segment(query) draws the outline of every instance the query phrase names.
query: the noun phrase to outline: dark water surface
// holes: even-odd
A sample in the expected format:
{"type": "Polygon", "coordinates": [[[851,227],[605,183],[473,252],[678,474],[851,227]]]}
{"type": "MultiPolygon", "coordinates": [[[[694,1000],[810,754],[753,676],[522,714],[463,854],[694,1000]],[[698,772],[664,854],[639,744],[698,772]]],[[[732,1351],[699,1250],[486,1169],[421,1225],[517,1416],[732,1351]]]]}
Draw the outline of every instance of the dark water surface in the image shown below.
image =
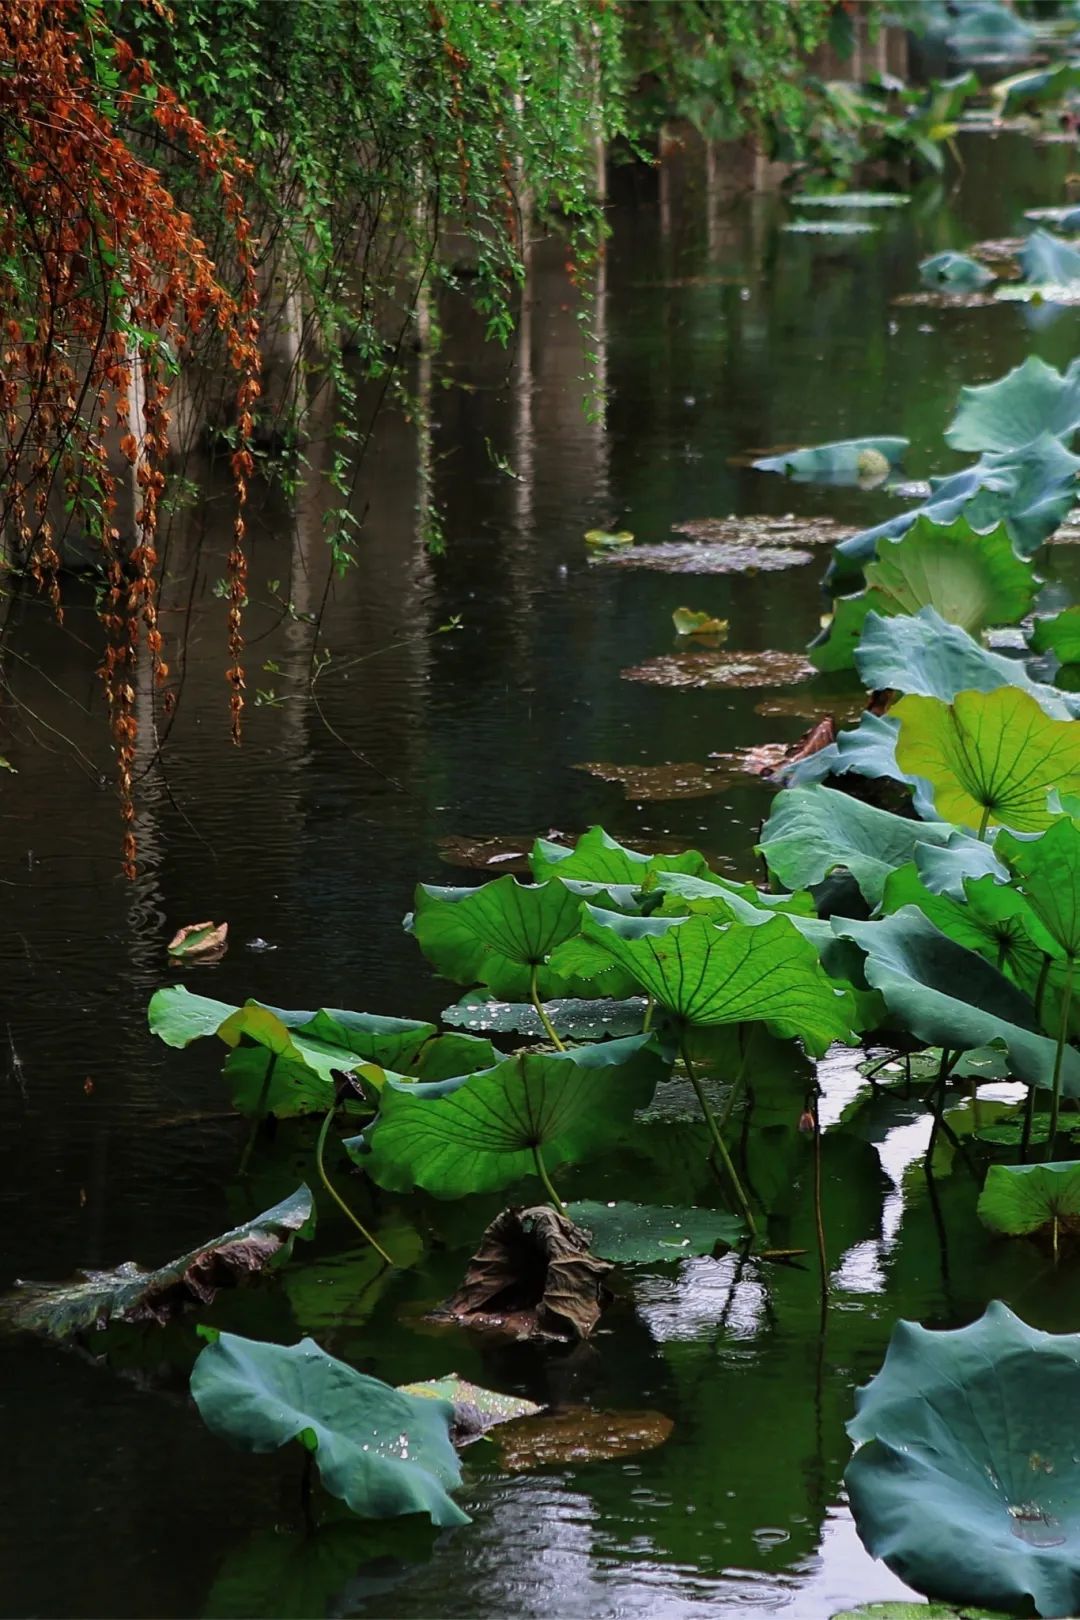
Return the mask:
{"type": "MultiPolygon", "coordinates": [[[[800,650],[817,628],[824,549],[804,568],[752,576],[683,576],[589,565],[583,531],[616,526],[657,541],[686,519],[795,510],[863,525],[899,510],[894,495],[790,486],[731,462],[756,447],[892,432],[910,436],[912,478],[960,465],[940,439],[961,385],[994,378],[1033,352],[1060,366],[1077,353],[1078,312],[897,307],[925,253],[1017,232],[1024,208],[1061,200],[1072,149],[980,135],[964,143],[965,172],[928,186],[863,239],[783,234],[791,208],[778,197],[709,198],[689,157],[664,214],[651,176],[618,176],[599,350],[612,397],[605,427],[580,414],[578,330],[557,252],[540,245],[525,338],[514,364],[482,347],[479,326],[455,317],[434,372],[415,378],[434,403],[429,479],[445,512],[447,555],[425,554],[414,427],[385,416],[364,472],[360,566],[331,592],[322,633],[333,658],[307,696],[312,628],[274,604],[283,595],[304,615],[318,609],[326,581],[316,443],[314,493],[295,510],[271,492],[255,522],[248,686],[274,695],[249,711],[243,750],[227,742],[223,604],[214,594],[232,522],[226,482],[211,470],[168,552],[170,629],[191,617],[183,698],[162,761],[143,744],[139,882],[118,876],[119,829],[97,687],[92,591],[73,584],[65,634],[33,602],[15,605],[2,652],[13,775],[2,782],[4,1007],[0,1027],[0,1277],[64,1278],[77,1267],[161,1262],[275,1201],[311,1172],[303,1132],[283,1133],[236,1179],[243,1128],[223,1110],[218,1050],[168,1051],[145,1031],[149,995],[173,978],[163,945],[179,923],[226,917],[233,943],[220,965],[188,972],[189,987],[218,998],[432,1016],[451,1000],[399,927],[416,881],[471,881],[439,858],[442,837],[577,833],[598,820],[618,836],[700,846],[746,876],[770,790],[752,778],[707,798],[638,803],[575,764],[703,762],[709,754],[799,735],[809,719],[756,712],[776,692],[667,690],[620,680],[620,669],[674,649],[670,612],[684,603],[731,620],[730,647],[800,650]]],[[[750,1616],[784,1612],[809,1620],[904,1589],[861,1551],[840,1491],[853,1387],[874,1372],[898,1315],[941,1324],[971,1318],[995,1292],[1041,1324],[1080,1328],[1080,1288],[1064,1274],[1053,1289],[978,1233],[966,1191],[903,1176],[927,1134],[916,1108],[884,1100],[825,1137],[826,1211],[836,1294],[828,1337],[818,1337],[816,1275],[694,1259],[639,1274],[592,1343],[574,1350],[492,1346],[421,1324],[423,1309],[448,1292],[496,1199],[421,1211],[429,1254],[412,1270],[380,1278],[364,1256],[313,1297],[311,1279],[350,1239],[330,1218],[290,1283],[223,1302],[213,1320],[290,1343],[304,1329],[364,1369],[396,1382],[450,1371],[535,1398],[664,1411],[676,1424],[666,1447],[628,1460],[507,1475],[482,1446],[467,1454],[463,1502],[475,1523],[437,1538],[405,1526],[333,1525],[306,1546],[298,1534],[296,1459],[242,1457],[208,1434],[185,1399],[191,1330],[131,1336],[126,1375],[36,1345],[2,1344],[4,1613],[12,1615],[750,1616]]],[[[573,1190],[631,1197],[650,1177],[674,1199],[695,1193],[673,1132],[668,1160],[576,1171],[573,1190]]],[[[809,1196],[802,1175],[777,1190],[777,1241],[806,1239],[809,1196]]],[[[827,1067],[824,1119],[834,1126],[860,1082],[849,1058],[827,1067]]],[[[821,680],[801,690],[812,714],[851,698],[853,686],[821,680]]],[[[1073,552],[1058,548],[1053,571],[1069,573],[1073,552]]]]}

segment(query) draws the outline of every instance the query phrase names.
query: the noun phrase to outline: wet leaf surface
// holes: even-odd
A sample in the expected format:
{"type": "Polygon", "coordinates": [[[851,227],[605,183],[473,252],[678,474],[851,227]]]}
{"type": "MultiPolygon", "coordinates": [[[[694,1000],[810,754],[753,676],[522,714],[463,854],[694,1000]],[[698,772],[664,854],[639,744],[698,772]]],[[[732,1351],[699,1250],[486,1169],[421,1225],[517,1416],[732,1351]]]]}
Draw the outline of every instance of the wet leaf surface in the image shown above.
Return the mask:
{"type": "Polygon", "coordinates": [[[783,686],[810,679],[818,672],[802,654],[765,650],[740,652],[732,651],[688,653],[659,657],[621,671],[623,679],[672,688],[706,689],[720,687],[783,686]]]}
{"type": "Polygon", "coordinates": [[[490,1428],[509,1421],[537,1415],[544,1410],[543,1406],[525,1398],[501,1394],[474,1384],[453,1372],[440,1378],[398,1386],[402,1393],[450,1402],[454,1409],[454,1420],[451,1433],[456,1446],[462,1446],[482,1437],[490,1428]]]}
{"type": "Polygon", "coordinates": [[[521,1472],[548,1466],[564,1466],[624,1458],[664,1445],[675,1425],[670,1417],[656,1411],[606,1412],[581,1406],[565,1408],[556,1413],[521,1420],[501,1430],[496,1438],[503,1468],[510,1472],[521,1472]]]}
{"type": "MultiPolygon", "coordinates": [[[[645,997],[635,997],[627,1000],[598,1001],[594,999],[564,998],[545,1002],[545,1010],[559,1036],[582,1041],[630,1036],[641,1032],[646,1005],[645,997]]],[[[547,1036],[535,1008],[530,1004],[487,999],[466,997],[442,1012],[444,1023],[471,1031],[499,1033],[517,1033],[545,1042],[547,1036]]]]}
{"type": "Polygon", "coordinates": [[[145,1271],[130,1260],[109,1271],[85,1271],[75,1281],[59,1284],[22,1283],[0,1303],[0,1320],[9,1329],[36,1333],[61,1341],[91,1329],[104,1329],[111,1322],[163,1324],[192,1304],[209,1305],[220,1288],[236,1285],[288,1253],[294,1237],[312,1222],[314,1206],[308,1187],[302,1186],[292,1196],[268,1211],[154,1271],[145,1271]]]}

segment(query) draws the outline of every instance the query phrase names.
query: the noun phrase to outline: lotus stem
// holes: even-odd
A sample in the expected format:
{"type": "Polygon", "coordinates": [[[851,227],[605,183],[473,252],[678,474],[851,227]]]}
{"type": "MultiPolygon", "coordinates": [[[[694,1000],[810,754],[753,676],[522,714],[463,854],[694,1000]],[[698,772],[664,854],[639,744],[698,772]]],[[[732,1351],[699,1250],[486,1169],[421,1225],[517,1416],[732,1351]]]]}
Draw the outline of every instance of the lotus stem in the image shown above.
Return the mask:
{"type": "Polygon", "coordinates": [[[325,1169],[324,1156],[325,1145],[331,1124],[337,1113],[337,1101],[326,1113],[316,1142],[315,1157],[318,1174],[325,1189],[351,1223],[389,1266],[393,1267],[395,1263],[375,1238],[364,1226],[332,1184],[325,1169]]]}
{"type": "Polygon", "coordinates": [[[683,1039],[681,1043],[681,1053],[688,1076],[694,1089],[718,1154],[723,1165],[752,1238],[757,1239],[758,1229],[750,1205],[727,1148],[714,1113],[697,1076],[683,1039]]]}
{"type": "Polygon", "coordinates": [[[566,1208],[555,1189],[551,1181],[542,1157],[538,1143],[533,1143],[531,1148],[536,1172],[553,1207],[562,1215],[566,1216],[566,1208]]]}
{"type": "Polygon", "coordinates": [[[565,1047],[554,1027],[538,994],[538,964],[532,963],[530,974],[530,998],[543,1027],[552,1043],[559,1052],[565,1052],[565,1047]]]}
{"type": "Polygon", "coordinates": [[[1050,1119],[1047,1142],[1051,1155],[1053,1154],[1058,1124],[1064,1051],[1067,1041],[1072,992],[1072,985],[1075,959],[1071,954],[1068,958],[1062,1001],[1053,1075],[1050,1119]]]}
{"type": "Polygon", "coordinates": [[[1043,1001],[1050,968],[1052,964],[1052,959],[1049,953],[1044,953],[1036,988],[1034,999],[1034,1009],[1036,1020],[1041,1022],[1043,1001]]]}
{"type": "Polygon", "coordinates": [[[651,991],[647,993],[647,1002],[643,1018],[642,1029],[643,1034],[651,1031],[655,1007],[655,999],[651,991]]]}
{"type": "Polygon", "coordinates": [[[255,1112],[238,1168],[238,1174],[242,1176],[246,1173],[258,1134],[260,1128],[266,1118],[266,1103],[272,1078],[277,1061],[277,1053],[271,1053],[262,1082],[255,1112]]]}
{"type": "Polygon", "coordinates": [[[305,1456],[303,1472],[301,1477],[300,1494],[301,1506],[306,1532],[309,1536],[314,1534],[316,1527],[312,1506],[312,1487],[314,1456],[312,1452],[305,1447],[305,1456]]]}
{"type": "Polygon", "coordinates": [[[1029,1085],[1025,1101],[1023,1125],[1020,1146],[1019,1163],[1026,1163],[1030,1147],[1031,1136],[1033,1125],[1035,1097],[1035,1085],[1029,1085]]]}
{"type": "Polygon", "coordinates": [[[823,1184],[818,1090],[815,1086],[809,1101],[809,1109],[813,1122],[814,1148],[814,1207],[821,1291],[821,1327],[823,1333],[827,1323],[829,1299],[829,1275],[823,1215],[822,1192],[823,1184]]]}
{"type": "Polygon", "coordinates": [[[1053,1263],[1056,1268],[1059,1258],[1059,1221],[1056,1211],[1052,1218],[1052,1243],[1053,1263]]]}
{"type": "Polygon", "coordinates": [[[980,841],[985,838],[990,816],[990,807],[986,805],[983,809],[977,835],[980,841]]]}

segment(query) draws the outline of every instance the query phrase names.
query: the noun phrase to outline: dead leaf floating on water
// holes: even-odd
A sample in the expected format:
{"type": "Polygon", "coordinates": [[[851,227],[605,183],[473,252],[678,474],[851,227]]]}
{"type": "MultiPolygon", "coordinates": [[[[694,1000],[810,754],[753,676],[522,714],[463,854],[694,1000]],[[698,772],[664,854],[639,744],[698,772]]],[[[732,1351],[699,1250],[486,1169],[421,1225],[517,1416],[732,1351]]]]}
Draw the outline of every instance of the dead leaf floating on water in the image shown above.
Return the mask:
{"type": "Polygon", "coordinates": [[[608,762],[583,762],[573,767],[609,782],[621,785],[629,802],[666,802],[707,797],[723,792],[742,779],[760,777],[764,779],[767,771],[783,760],[787,752],[787,745],[780,743],[709,755],[709,762],[650,765],[640,764],[620,765],[608,762]]]}
{"type": "Polygon", "coordinates": [[[811,553],[789,546],[767,547],[743,543],[723,544],[688,542],[661,542],[600,554],[593,559],[598,566],[625,567],[672,573],[703,574],[751,574],[757,572],[772,572],[804,566],[813,560],[811,553]]]}
{"type": "Polygon", "coordinates": [[[624,679],[670,688],[703,689],[730,687],[744,688],[788,685],[812,678],[818,671],[800,654],[766,650],[740,652],[728,651],[675,654],[656,658],[623,670],[621,674],[624,679]]]}
{"type": "MultiPolygon", "coordinates": [[[[528,874],[530,870],[529,855],[535,838],[471,837],[467,835],[447,835],[435,840],[441,859],[446,864],[473,870],[494,870],[500,873],[528,874]]],[[[549,832],[543,836],[560,839],[561,833],[549,832]]]]}
{"type": "Polygon", "coordinates": [[[512,1207],[500,1213],[486,1230],[458,1291],[431,1315],[435,1320],[450,1319],[465,1327],[498,1332],[516,1339],[578,1340],[590,1336],[610,1295],[604,1281],[612,1266],[590,1254],[587,1234],[553,1209],[545,1205],[523,1209],[512,1207]]]}
{"type": "MultiPolygon", "coordinates": [[[[768,515],[736,516],[688,520],[672,526],[672,531],[695,541],[725,545],[755,545],[781,546],[832,545],[858,532],[854,526],[842,524],[824,517],[803,517],[788,513],[780,516],[768,515]]],[[[729,458],[732,465],[747,465],[760,454],[753,451],[750,455],[729,458]]]]}
{"type": "Polygon", "coordinates": [[[673,1419],[656,1411],[601,1411],[585,1406],[573,1406],[551,1414],[529,1417],[506,1425],[493,1437],[501,1452],[500,1463],[508,1472],[520,1472],[547,1466],[562,1466],[628,1457],[663,1445],[674,1429],[673,1419]]]}
{"type": "Polygon", "coordinates": [[[167,945],[168,954],[174,958],[189,959],[200,958],[204,960],[220,957],[227,949],[228,923],[215,924],[211,920],[181,927],[167,945]]]}

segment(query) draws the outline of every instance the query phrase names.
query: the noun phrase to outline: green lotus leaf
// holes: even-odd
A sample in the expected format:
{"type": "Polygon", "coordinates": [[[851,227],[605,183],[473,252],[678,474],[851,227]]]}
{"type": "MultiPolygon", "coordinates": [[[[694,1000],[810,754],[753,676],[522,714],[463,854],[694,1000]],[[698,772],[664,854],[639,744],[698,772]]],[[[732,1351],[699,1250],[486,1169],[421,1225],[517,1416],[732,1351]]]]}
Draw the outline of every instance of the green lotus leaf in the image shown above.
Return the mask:
{"type": "Polygon", "coordinates": [[[72,1282],[57,1284],[22,1283],[0,1303],[0,1320],[9,1329],[38,1333],[58,1341],[92,1329],[103,1329],[111,1322],[164,1322],[195,1302],[207,1305],[221,1287],[234,1285],[268,1266],[288,1259],[295,1236],[310,1236],[314,1228],[314,1204],[308,1187],[304,1185],[276,1206],[173,1261],[148,1272],[129,1261],[109,1271],[86,1271],[72,1282]]]}
{"type": "Polygon", "coordinates": [[[644,1264],[710,1254],[733,1247],[747,1235],[742,1220],[725,1212],[699,1208],[646,1205],[623,1202],[607,1204],[583,1199],[566,1205],[568,1217],[588,1233],[593,1253],[620,1264],[644,1264]]]}
{"type": "Polygon", "coordinates": [[[990,95],[998,110],[999,115],[1010,115],[1022,109],[1041,106],[1064,99],[1070,90],[1080,87],[1080,68],[1074,62],[1060,62],[1051,67],[1033,71],[1026,71],[996,82],[990,86],[990,95]]]}
{"type": "Polygon", "coordinates": [[[1080,1161],[1058,1161],[1044,1164],[991,1165],[977,1204],[979,1218],[992,1230],[1009,1235],[1028,1235],[1046,1228],[1056,1231],[1063,1223],[1080,1229],[1080,1161]]]}
{"type": "MultiPolygon", "coordinates": [[[[482,984],[506,1001],[530,999],[533,987],[543,1000],[580,994],[580,986],[551,967],[548,959],[557,946],[578,933],[582,900],[603,892],[611,903],[635,904],[630,890],[615,896],[606,885],[553,878],[535,885],[523,884],[509,874],[472,889],[418,885],[411,927],[422,950],[437,971],[462,984],[482,984]]],[[[593,993],[618,998],[634,993],[623,976],[613,973],[593,993]]]]}
{"type": "MultiPolygon", "coordinates": [[[[636,996],[625,1000],[565,998],[545,1002],[545,1011],[558,1036],[576,1041],[591,1041],[637,1034],[642,1031],[646,1002],[644,997],[636,996]]],[[[500,1001],[482,993],[472,992],[442,1012],[445,1023],[473,1030],[524,1034],[542,1042],[549,1037],[532,1003],[500,1001]]]]}
{"type": "Polygon", "coordinates": [[[537,839],[529,860],[537,884],[556,877],[602,884],[649,886],[649,878],[657,872],[676,871],[708,876],[711,870],[704,856],[692,850],[676,854],[648,855],[628,848],[610,836],[602,827],[594,826],[580,837],[572,850],[548,839],[537,839]]]}
{"type": "Polygon", "coordinates": [[[909,905],[916,905],[942,933],[970,950],[976,951],[1025,988],[1037,981],[1045,949],[1054,947],[1026,898],[1011,886],[996,881],[993,875],[963,880],[963,902],[946,894],[932,893],[924,884],[914,862],[897,869],[886,881],[881,911],[887,915],[909,905]]]}
{"type": "Polygon", "coordinates": [[[773,912],[816,919],[817,915],[813,898],[806,889],[795,893],[776,893],[759,889],[751,883],[737,881],[712,872],[706,877],[676,872],[660,873],[656,881],[657,891],[666,897],[675,896],[690,902],[716,901],[720,907],[729,906],[737,917],[741,914],[740,901],[762,914],[761,921],[773,912]]]}
{"type": "Polygon", "coordinates": [[[919,1592],[969,1608],[982,1604],[1015,1613],[1061,1616],[1080,1613],[1080,1484],[1074,1436],[1080,1417],[1080,1336],[1048,1334],[1028,1327],[996,1300],[977,1322],[955,1331],[929,1331],[908,1321],[895,1328],[881,1372],[856,1396],[856,1416],[847,1427],[858,1447],[844,1475],[857,1529],[867,1549],[919,1592]]]}
{"type": "Polygon", "coordinates": [[[895,754],[903,771],[924,778],[931,785],[938,813],[957,824],[984,831],[989,825],[1006,825],[1016,831],[1040,831],[1053,819],[1046,800],[1052,788],[1071,793],[1080,790],[1080,726],[1047,716],[1033,697],[1014,687],[989,692],[961,691],[949,705],[936,698],[907,695],[892,709],[901,726],[895,754]]]}
{"type": "MultiPolygon", "coordinates": [[[[1012,1076],[1029,1084],[1050,1087],[1055,1069],[1056,1043],[1041,1032],[1031,1000],[985,959],[945,936],[917,906],[909,905],[880,920],[862,923],[834,917],[832,926],[840,936],[852,940],[866,953],[865,972],[868,982],[880,991],[891,1015],[923,1044],[962,1052],[985,1046],[1002,1046],[1008,1054],[1012,1076]]],[[[1080,1053],[1066,1048],[1062,1067],[1063,1089],[1069,1095],[1080,1095],[1080,1053]]]]}
{"type": "Polygon", "coordinates": [[[1062,664],[1080,663],[1080,607],[1070,607],[1052,617],[1037,619],[1029,644],[1033,651],[1040,654],[1053,653],[1062,664]]]}
{"type": "Polygon", "coordinates": [[[1054,819],[1038,839],[1022,840],[1004,831],[995,842],[995,852],[1021,889],[1026,901],[1051,938],[1066,956],[1074,959],[1080,955],[1080,829],[1070,815],[1054,819]]]}
{"type": "Polygon", "coordinates": [[[235,1004],[230,1004],[192,993],[186,987],[178,985],[157,990],[151,999],[148,1010],[149,1029],[167,1044],[181,1049],[197,1039],[215,1034],[222,1023],[237,1010],[235,1004]]]}
{"type": "Polygon", "coordinates": [[[942,619],[974,634],[994,624],[1015,623],[1030,610],[1035,590],[1035,575],[1030,566],[1016,555],[1004,524],[980,533],[962,516],[950,524],[938,524],[921,515],[901,539],[879,543],[876,560],[866,567],[867,586],[887,604],[887,613],[915,614],[925,607],[933,608],[942,619]]]}
{"type": "Polygon", "coordinates": [[[1060,238],[1042,229],[1035,229],[1017,255],[1026,283],[1034,287],[1075,288],[1080,282],[1080,252],[1060,238]]]}
{"type": "Polygon", "coordinates": [[[908,694],[935,697],[949,703],[961,691],[992,691],[1009,684],[1029,693],[1052,718],[1065,719],[1074,713],[1072,698],[1050,686],[1032,681],[1020,662],[982,647],[960,628],[947,623],[930,607],[913,616],[888,619],[869,613],[854,660],[862,683],[870,690],[890,689],[908,694]]]}
{"type": "Polygon", "coordinates": [[[1045,431],[1058,438],[1070,438],[1080,424],[1080,360],[1071,363],[1064,375],[1033,355],[996,382],[962,389],[958,411],[944,437],[955,450],[1011,452],[1028,445],[1045,431]]]}
{"type": "Polygon", "coordinates": [[[991,1612],[981,1605],[977,1608],[931,1603],[898,1601],[863,1604],[856,1609],[840,1611],[831,1616],[831,1620],[1008,1620],[1001,1611],[991,1612]]]}
{"type": "MultiPolygon", "coordinates": [[[[700,1027],[764,1020],[777,1035],[801,1038],[811,1051],[821,1055],[833,1041],[852,1042],[850,1000],[827,978],[815,950],[788,918],[779,914],[758,925],[734,922],[719,927],[707,917],[625,917],[586,905],[582,922],[583,939],[606,950],[681,1026],[700,1027]]],[[[573,953],[576,941],[563,949],[573,953]]]]}
{"type": "Polygon", "coordinates": [[[271,1452],[295,1440],[314,1456],[324,1487],[360,1516],[377,1519],[422,1512],[440,1527],[470,1522],[446,1492],[461,1483],[460,1465],[449,1435],[454,1409],[448,1402],[408,1395],[329,1356],[310,1338],[291,1346],[259,1342],[224,1333],[202,1350],[191,1373],[191,1393],[205,1423],[215,1433],[254,1453],[271,1452]]]}
{"type": "Polygon", "coordinates": [[[945,251],[922,260],[919,265],[920,277],[926,285],[951,292],[967,292],[978,291],[995,280],[994,274],[981,262],[963,253],[952,251],[945,251]]]}
{"type": "Polygon", "coordinates": [[[945,845],[955,830],[947,823],[915,821],[881,810],[836,790],[816,785],[782,791],[776,798],[757,847],[774,877],[791,890],[817,885],[838,869],[850,871],[868,905],[879,904],[889,872],[913,859],[919,845],[945,845]]]}
{"type": "Polygon", "coordinates": [[[376,1122],[362,1136],[345,1141],[348,1151],[378,1184],[392,1191],[408,1192],[418,1187],[444,1199],[497,1190],[538,1173],[538,1155],[548,1169],[562,1162],[577,1162],[611,1143],[629,1124],[636,1109],[646,1106],[666,1068],[648,1035],[640,1035],[555,1055],[521,1053],[484,1072],[437,1086],[385,1086],[376,1122]]]}
{"type": "Polygon", "coordinates": [[[877,599],[874,593],[865,591],[856,595],[836,596],[833,600],[831,615],[819,634],[809,645],[808,652],[811,662],[821,673],[830,673],[853,668],[855,652],[859,644],[868,615],[874,611],[887,615],[889,611],[887,604],[877,599]]]}
{"type": "Polygon", "coordinates": [[[756,470],[779,473],[796,481],[853,484],[870,480],[879,481],[900,463],[911,442],[898,436],[840,441],[761,458],[751,463],[756,470]]]}

